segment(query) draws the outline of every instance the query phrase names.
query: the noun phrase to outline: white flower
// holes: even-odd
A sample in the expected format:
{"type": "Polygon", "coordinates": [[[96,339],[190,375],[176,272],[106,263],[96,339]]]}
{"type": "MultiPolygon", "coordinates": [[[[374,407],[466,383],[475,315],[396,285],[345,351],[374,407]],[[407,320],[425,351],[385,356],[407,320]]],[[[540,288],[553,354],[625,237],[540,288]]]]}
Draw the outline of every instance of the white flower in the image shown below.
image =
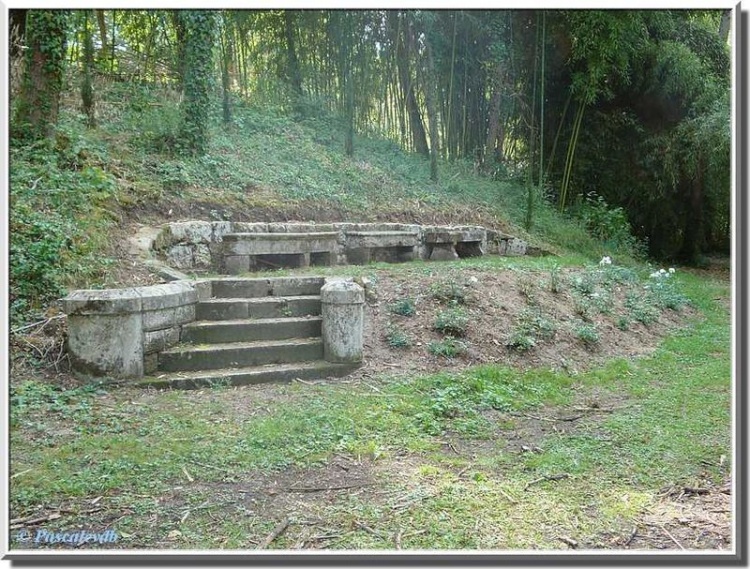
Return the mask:
{"type": "Polygon", "coordinates": [[[650,278],[660,278],[661,276],[661,274],[657,271],[650,274],[650,278]]]}
{"type": "Polygon", "coordinates": [[[667,271],[666,270],[662,268],[659,272],[662,274],[666,274],[667,271]]]}
{"type": "Polygon", "coordinates": [[[607,265],[611,265],[612,263],[612,261],[610,257],[609,256],[605,256],[600,260],[599,265],[602,266],[607,265]]]}
{"type": "Polygon", "coordinates": [[[672,274],[674,274],[676,272],[674,268],[672,267],[669,268],[669,273],[672,274]]]}

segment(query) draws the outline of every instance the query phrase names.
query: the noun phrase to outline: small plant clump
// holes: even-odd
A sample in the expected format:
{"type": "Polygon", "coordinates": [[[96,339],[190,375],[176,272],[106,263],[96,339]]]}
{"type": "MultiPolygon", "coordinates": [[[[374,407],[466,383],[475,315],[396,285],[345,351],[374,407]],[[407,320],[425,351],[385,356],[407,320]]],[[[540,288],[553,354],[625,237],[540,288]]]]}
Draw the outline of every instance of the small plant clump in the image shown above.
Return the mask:
{"type": "Polygon", "coordinates": [[[414,300],[410,298],[404,298],[396,301],[390,304],[388,308],[390,312],[399,315],[408,317],[412,316],[416,313],[416,309],[414,300]]]}
{"type": "Polygon", "coordinates": [[[629,329],[631,321],[625,316],[621,316],[617,318],[616,324],[617,328],[623,331],[625,331],[629,329]]]}
{"type": "Polygon", "coordinates": [[[403,330],[395,326],[390,326],[387,331],[385,337],[389,346],[393,348],[404,349],[412,346],[412,340],[403,330]]]}
{"type": "Polygon", "coordinates": [[[432,355],[445,357],[449,360],[465,353],[467,349],[466,343],[449,336],[438,342],[430,342],[428,345],[428,350],[432,355]]]}
{"type": "Polygon", "coordinates": [[[629,292],[626,297],[625,301],[625,305],[632,319],[647,326],[657,321],[659,317],[659,311],[656,307],[649,303],[649,299],[635,292],[629,292]]]}
{"type": "Polygon", "coordinates": [[[574,328],[575,335],[589,348],[596,346],[600,342],[600,337],[595,325],[587,323],[581,323],[574,328]]]}
{"type": "Polygon", "coordinates": [[[557,326],[555,322],[541,314],[541,311],[526,309],[519,314],[516,325],[513,330],[506,344],[507,347],[515,349],[518,351],[527,351],[536,346],[537,339],[548,340],[554,337],[557,331],[557,326]]]}
{"type": "Polygon", "coordinates": [[[524,276],[518,281],[519,286],[519,290],[520,294],[524,297],[528,305],[534,305],[537,303],[536,294],[536,285],[534,281],[528,276],[524,276]]]}
{"type": "Polygon", "coordinates": [[[469,316],[465,309],[458,307],[451,308],[438,312],[434,324],[434,329],[449,336],[457,337],[461,337],[465,336],[468,328],[469,320],[469,316]]]}
{"type": "Polygon", "coordinates": [[[463,305],[468,303],[469,297],[466,287],[459,283],[452,281],[443,280],[432,283],[429,288],[429,292],[434,299],[444,304],[455,305],[463,305]]]}

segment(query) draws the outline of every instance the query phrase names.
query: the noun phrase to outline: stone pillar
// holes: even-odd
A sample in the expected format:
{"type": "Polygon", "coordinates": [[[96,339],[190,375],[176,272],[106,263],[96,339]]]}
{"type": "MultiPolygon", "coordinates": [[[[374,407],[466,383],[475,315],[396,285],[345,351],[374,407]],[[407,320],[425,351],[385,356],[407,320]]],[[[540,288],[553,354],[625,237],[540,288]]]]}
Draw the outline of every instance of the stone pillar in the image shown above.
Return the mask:
{"type": "Polygon", "coordinates": [[[330,280],[321,289],[322,319],[322,332],[325,360],[334,363],[353,363],[362,361],[363,347],[364,304],[365,297],[364,289],[353,281],[341,280],[330,280]]]}
{"type": "Polygon", "coordinates": [[[129,377],[141,377],[144,373],[144,360],[142,302],[140,291],[136,288],[119,290],[77,290],[63,300],[64,309],[68,316],[68,349],[74,371],[87,376],[124,378],[129,377]]]}

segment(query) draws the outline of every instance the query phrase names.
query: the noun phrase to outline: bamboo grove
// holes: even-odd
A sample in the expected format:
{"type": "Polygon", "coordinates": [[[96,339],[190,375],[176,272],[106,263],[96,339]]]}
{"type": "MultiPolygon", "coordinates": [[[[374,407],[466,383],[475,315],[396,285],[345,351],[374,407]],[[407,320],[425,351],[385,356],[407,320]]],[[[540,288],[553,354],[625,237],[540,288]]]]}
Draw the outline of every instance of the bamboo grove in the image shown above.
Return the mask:
{"type": "MultiPolygon", "coordinates": [[[[165,10],[82,10],[65,12],[66,18],[50,17],[55,11],[11,10],[15,39],[10,55],[26,52],[28,73],[32,71],[40,25],[58,26],[45,42],[58,41],[70,73],[133,82],[184,93],[185,118],[184,147],[202,153],[210,120],[230,122],[236,105],[265,105],[286,113],[308,115],[325,110],[338,114],[347,124],[346,154],[356,154],[355,134],[384,136],[431,161],[431,179],[438,180],[441,160],[466,160],[487,177],[519,179],[528,192],[526,226],[532,228],[535,205],[543,199],[572,214],[589,202],[624,211],[634,234],[646,243],[651,256],[693,260],[706,251],[728,250],[730,235],[730,15],[729,11],[659,10],[642,11],[572,10],[225,10],[208,12],[165,10]]],[[[45,93],[36,77],[34,87],[18,93],[14,123],[31,121],[32,94],[45,93]]],[[[81,91],[88,110],[95,105],[90,89],[81,91]]]]}

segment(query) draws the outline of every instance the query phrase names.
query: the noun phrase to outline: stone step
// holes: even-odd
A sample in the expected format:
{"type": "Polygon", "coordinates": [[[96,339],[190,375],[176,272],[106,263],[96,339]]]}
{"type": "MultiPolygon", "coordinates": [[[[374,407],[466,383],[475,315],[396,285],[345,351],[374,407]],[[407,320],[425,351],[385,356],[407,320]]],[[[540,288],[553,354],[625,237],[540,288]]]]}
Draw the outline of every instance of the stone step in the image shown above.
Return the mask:
{"type": "Polygon", "coordinates": [[[296,317],[309,315],[314,316],[320,315],[321,311],[320,296],[271,296],[255,298],[220,298],[203,301],[196,304],[196,320],[229,320],[255,318],[259,319],[270,318],[296,317]]]}
{"type": "Polygon", "coordinates": [[[322,318],[318,316],[292,318],[244,319],[194,322],[184,325],[182,329],[181,341],[188,343],[217,343],[244,342],[264,340],[279,340],[295,338],[308,338],[320,336],[322,318]]]}
{"type": "Polygon", "coordinates": [[[288,296],[319,295],[321,287],[325,284],[325,277],[274,277],[270,278],[225,278],[212,280],[211,296],[215,298],[245,298],[275,296],[288,296]]]}
{"type": "Polygon", "coordinates": [[[323,359],[323,343],[321,338],[308,338],[304,339],[294,339],[252,342],[239,342],[219,344],[180,344],[158,354],[158,370],[163,371],[193,371],[260,366],[270,364],[284,364],[323,359]]]}
{"type": "Polygon", "coordinates": [[[324,379],[328,377],[339,377],[352,373],[360,364],[336,364],[318,360],[309,362],[290,364],[237,368],[231,368],[159,374],[139,380],[134,384],[141,387],[191,389],[225,385],[236,386],[274,382],[291,381],[295,379],[308,380],[324,379]]]}

